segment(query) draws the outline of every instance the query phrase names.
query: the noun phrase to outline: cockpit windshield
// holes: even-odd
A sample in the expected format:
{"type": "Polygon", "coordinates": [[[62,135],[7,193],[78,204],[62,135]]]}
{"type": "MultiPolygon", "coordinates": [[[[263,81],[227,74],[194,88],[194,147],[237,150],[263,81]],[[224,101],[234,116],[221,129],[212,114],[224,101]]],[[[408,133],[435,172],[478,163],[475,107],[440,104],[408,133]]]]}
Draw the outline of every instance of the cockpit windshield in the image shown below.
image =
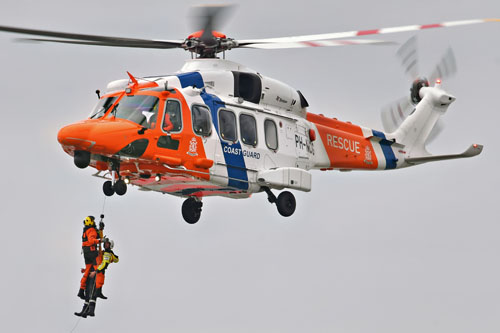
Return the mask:
{"type": "Polygon", "coordinates": [[[154,128],[157,121],[159,102],[159,98],[154,96],[144,95],[136,95],[132,96],[124,96],[115,107],[111,114],[115,115],[118,118],[126,119],[134,122],[144,127],[152,129],[154,128]]]}
{"type": "Polygon", "coordinates": [[[103,117],[104,115],[107,111],[113,104],[116,100],[117,96],[113,97],[108,97],[100,99],[93,111],[91,113],[89,117],[91,119],[97,119],[103,117]]]}

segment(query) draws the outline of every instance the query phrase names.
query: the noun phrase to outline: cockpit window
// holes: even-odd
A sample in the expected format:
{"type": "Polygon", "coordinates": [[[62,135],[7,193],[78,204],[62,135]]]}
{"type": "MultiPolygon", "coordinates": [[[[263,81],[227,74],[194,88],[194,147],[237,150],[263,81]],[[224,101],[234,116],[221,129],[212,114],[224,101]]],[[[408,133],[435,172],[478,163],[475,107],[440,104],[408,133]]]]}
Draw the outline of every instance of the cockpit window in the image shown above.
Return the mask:
{"type": "Polygon", "coordinates": [[[181,105],[179,101],[173,99],[169,99],[166,101],[165,114],[162,127],[163,131],[168,132],[177,132],[181,131],[182,127],[182,118],[181,105]]]}
{"type": "Polygon", "coordinates": [[[134,122],[146,128],[153,129],[157,121],[159,98],[154,96],[144,95],[135,95],[133,96],[124,96],[114,108],[113,113],[117,118],[126,119],[134,122]]]}
{"type": "Polygon", "coordinates": [[[118,97],[114,96],[115,97],[105,97],[99,100],[99,101],[92,112],[91,113],[89,117],[91,119],[97,119],[103,117],[104,115],[108,110],[114,103],[118,97]]]}

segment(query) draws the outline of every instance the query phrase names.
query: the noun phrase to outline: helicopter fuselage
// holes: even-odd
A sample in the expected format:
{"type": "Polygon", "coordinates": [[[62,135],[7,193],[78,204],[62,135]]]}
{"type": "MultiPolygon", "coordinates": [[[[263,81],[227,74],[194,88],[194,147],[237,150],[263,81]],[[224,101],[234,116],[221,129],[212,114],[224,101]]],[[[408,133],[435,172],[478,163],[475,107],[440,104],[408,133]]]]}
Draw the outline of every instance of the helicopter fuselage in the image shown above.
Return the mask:
{"type": "Polygon", "coordinates": [[[61,129],[57,138],[67,153],[74,156],[76,151],[86,151],[90,153],[89,165],[103,172],[112,170],[115,164],[116,177],[125,177],[127,181],[142,188],[182,196],[202,196],[218,195],[240,198],[262,190],[263,186],[280,189],[289,188],[305,191],[311,191],[311,169],[331,170],[374,169],[392,169],[403,164],[402,151],[392,148],[393,142],[386,140],[383,133],[326,117],[305,112],[307,103],[299,92],[280,82],[263,76],[230,61],[215,59],[198,59],[189,61],[177,75],[142,79],[134,86],[127,80],[113,81],[100,101],[106,101],[91,118],[61,129]]]}

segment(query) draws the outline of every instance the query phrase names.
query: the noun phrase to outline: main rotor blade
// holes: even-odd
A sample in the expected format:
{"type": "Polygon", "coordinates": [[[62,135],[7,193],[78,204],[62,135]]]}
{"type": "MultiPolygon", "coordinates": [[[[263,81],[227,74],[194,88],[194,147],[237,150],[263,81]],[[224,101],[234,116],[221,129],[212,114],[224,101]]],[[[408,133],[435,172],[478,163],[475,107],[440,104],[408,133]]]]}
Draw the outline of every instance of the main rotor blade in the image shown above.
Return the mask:
{"type": "Polygon", "coordinates": [[[143,42],[145,43],[111,43],[101,42],[83,41],[75,40],[53,39],[31,38],[17,38],[16,41],[27,42],[49,42],[69,44],[84,45],[101,46],[116,47],[139,48],[162,49],[168,49],[180,47],[181,46],[172,46],[170,42],[156,41],[150,41],[149,43],[143,42]]]}
{"type": "Polygon", "coordinates": [[[389,45],[396,44],[395,42],[391,42],[380,40],[369,40],[361,39],[349,40],[343,39],[345,40],[323,40],[312,42],[284,42],[276,43],[248,44],[240,47],[244,48],[265,49],[283,49],[296,48],[319,47],[337,46],[356,45],[372,44],[383,45],[389,45]]]}
{"type": "MultiPolygon", "coordinates": [[[[94,42],[86,45],[116,46],[127,47],[140,47],[151,48],[153,45],[160,46],[155,48],[174,48],[181,47],[182,41],[171,40],[159,41],[143,39],[116,37],[82,34],[70,33],[33,29],[29,29],[5,26],[0,26],[0,31],[22,34],[51,37],[66,39],[66,41],[59,41],[64,43],[68,43],[72,40],[78,41],[74,44],[86,44],[81,42],[83,41],[94,42]]],[[[37,41],[57,42],[57,40],[41,39],[37,41]]]]}
{"type": "Polygon", "coordinates": [[[198,31],[203,31],[200,39],[204,44],[208,46],[212,46],[218,44],[212,32],[213,31],[220,28],[227,19],[230,10],[235,7],[232,5],[201,5],[192,7],[191,13],[191,18],[194,22],[195,29],[198,31]]]}
{"type": "Polygon", "coordinates": [[[490,22],[500,22],[500,19],[472,19],[474,20],[450,21],[436,24],[416,25],[402,26],[378,29],[331,33],[298,36],[274,38],[243,40],[239,40],[238,42],[241,47],[249,44],[272,43],[310,42],[324,40],[347,38],[377,34],[382,34],[413,31],[421,30],[433,28],[448,27],[483,23],[490,22]]]}

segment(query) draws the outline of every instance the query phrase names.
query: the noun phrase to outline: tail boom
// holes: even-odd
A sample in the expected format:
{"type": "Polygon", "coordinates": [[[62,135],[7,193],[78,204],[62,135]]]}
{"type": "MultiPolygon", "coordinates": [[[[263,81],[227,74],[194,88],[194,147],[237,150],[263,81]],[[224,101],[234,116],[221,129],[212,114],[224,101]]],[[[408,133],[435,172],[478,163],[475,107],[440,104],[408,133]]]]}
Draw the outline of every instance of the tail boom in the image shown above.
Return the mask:
{"type": "Polygon", "coordinates": [[[316,161],[314,168],[320,169],[359,170],[375,170],[394,169],[398,167],[400,159],[399,145],[392,140],[388,140],[385,133],[338,120],[334,118],[329,118],[319,115],[308,113],[306,118],[314,124],[319,134],[319,142],[315,146],[317,153],[315,157],[316,161]]]}
{"type": "Polygon", "coordinates": [[[419,92],[421,100],[413,111],[393,133],[386,133],[340,121],[335,118],[328,118],[322,115],[307,113],[307,120],[311,122],[319,134],[318,139],[314,146],[316,153],[314,157],[315,161],[313,168],[324,170],[386,170],[407,167],[428,162],[477,156],[482,152],[483,145],[474,144],[462,154],[432,155],[426,150],[426,142],[440,116],[446,112],[450,104],[455,101],[455,97],[440,89],[439,85],[432,87],[422,87],[419,92]]]}

